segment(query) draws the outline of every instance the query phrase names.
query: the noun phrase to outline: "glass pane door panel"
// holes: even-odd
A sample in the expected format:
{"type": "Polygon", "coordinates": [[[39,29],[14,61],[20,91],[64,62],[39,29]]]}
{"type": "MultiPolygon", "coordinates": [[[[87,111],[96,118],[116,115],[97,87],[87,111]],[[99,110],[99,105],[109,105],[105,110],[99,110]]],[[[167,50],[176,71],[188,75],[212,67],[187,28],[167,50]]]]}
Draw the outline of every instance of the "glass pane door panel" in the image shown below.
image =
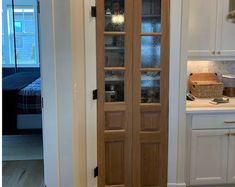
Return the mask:
{"type": "Polygon", "coordinates": [[[123,67],[124,65],[124,36],[105,36],[105,66],[108,67],[123,67]]]}
{"type": "Polygon", "coordinates": [[[160,32],[161,30],[161,0],[142,0],[142,32],[160,32]]]}
{"type": "Polygon", "coordinates": [[[122,71],[109,71],[105,73],[105,102],[119,102],[124,101],[124,72],[122,71]]]}
{"type": "Polygon", "coordinates": [[[144,68],[155,68],[160,66],[160,47],[161,49],[160,42],[160,37],[158,36],[143,36],[141,40],[141,63],[142,61],[141,67],[144,68]]]}
{"type": "Polygon", "coordinates": [[[142,72],[141,75],[141,102],[144,103],[159,103],[160,101],[160,73],[158,72],[142,72]]]}
{"type": "Polygon", "coordinates": [[[105,5],[104,9],[105,17],[105,31],[120,31],[118,32],[124,31],[124,23],[125,19],[124,14],[124,0],[105,0],[105,5]]]}

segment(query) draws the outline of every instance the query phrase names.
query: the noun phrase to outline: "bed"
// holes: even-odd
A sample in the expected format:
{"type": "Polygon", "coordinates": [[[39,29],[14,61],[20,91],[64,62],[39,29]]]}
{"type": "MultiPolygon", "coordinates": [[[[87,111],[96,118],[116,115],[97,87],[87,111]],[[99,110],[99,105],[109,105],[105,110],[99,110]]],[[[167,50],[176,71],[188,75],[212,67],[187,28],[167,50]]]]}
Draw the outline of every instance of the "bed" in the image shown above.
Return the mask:
{"type": "Polygon", "coordinates": [[[34,81],[22,89],[18,92],[17,112],[17,129],[39,129],[43,126],[41,126],[42,122],[41,118],[41,82],[40,78],[39,78],[34,81]]]}
{"type": "Polygon", "coordinates": [[[23,130],[29,131],[36,130],[40,130],[42,126],[41,113],[41,91],[40,78],[40,74],[36,72],[25,72],[23,73],[17,73],[9,76],[3,79],[3,134],[17,134],[22,133],[23,130]]]}

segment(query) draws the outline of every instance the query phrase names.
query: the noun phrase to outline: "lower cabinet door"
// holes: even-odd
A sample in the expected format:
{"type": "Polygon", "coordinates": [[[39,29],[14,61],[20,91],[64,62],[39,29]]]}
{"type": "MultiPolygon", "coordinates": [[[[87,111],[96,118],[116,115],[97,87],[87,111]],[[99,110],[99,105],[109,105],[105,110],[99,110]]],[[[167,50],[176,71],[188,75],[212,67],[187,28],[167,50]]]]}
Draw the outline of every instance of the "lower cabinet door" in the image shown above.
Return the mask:
{"type": "Polygon", "coordinates": [[[232,183],[235,184],[235,130],[231,130],[230,133],[228,151],[229,152],[228,159],[228,183],[232,183]]]}
{"type": "Polygon", "coordinates": [[[191,149],[191,154],[190,177],[190,184],[193,185],[222,184],[227,182],[227,169],[228,147],[228,138],[229,130],[192,130],[191,149]]]}

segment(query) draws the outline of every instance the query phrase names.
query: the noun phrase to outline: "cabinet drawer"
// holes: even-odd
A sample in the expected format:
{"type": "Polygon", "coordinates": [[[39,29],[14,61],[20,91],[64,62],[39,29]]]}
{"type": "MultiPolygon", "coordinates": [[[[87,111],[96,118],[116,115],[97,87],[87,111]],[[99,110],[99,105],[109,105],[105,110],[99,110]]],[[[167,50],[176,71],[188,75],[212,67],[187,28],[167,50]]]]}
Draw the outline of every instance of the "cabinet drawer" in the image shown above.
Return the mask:
{"type": "Polygon", "coordinates": [[[235,113],[233,114],[214,114],[206,115],[202,114],[198,115],[193,115],[192,118],[192,129],[210,129],[227,128],[235,128],[235,113]]]}

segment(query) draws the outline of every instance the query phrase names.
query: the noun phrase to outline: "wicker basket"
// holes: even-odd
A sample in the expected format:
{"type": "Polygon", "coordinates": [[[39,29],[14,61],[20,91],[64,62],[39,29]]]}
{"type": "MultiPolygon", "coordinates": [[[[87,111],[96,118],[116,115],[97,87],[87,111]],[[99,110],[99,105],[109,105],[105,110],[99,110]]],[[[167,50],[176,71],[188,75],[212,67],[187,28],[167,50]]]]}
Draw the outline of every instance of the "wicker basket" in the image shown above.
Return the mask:
{"type": "Polygon", "coordinates": [[[189,89],[190,93],[199,98],[206,98],[217,97],[221,97],[223,94],[224,84],[219,81],[216,73],[196,73],[194,74],[190,74],[189,79],[189,89]]]}

